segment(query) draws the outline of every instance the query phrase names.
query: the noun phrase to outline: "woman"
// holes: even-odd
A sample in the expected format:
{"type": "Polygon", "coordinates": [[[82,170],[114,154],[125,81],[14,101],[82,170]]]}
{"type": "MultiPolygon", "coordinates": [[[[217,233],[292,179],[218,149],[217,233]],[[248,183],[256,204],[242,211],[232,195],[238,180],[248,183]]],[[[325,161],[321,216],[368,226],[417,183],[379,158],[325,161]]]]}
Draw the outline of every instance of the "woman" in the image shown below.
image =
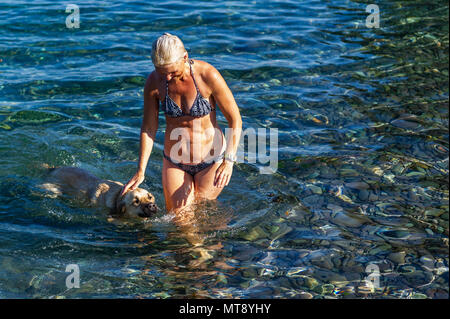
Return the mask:
{"type": "Polygon", "coordinates": [[[166,32],[152,44],[152,59],[155,69],[147,79],[144,90],[144,113],[140,136],[140,154],[137,172],[124,187],[121,194],[136,188],[143,182],[148,159],[151,153],[158,125],[159,104],[166,115],[166,129],[164,141],[164,154],[162,173],[162,181],[167,211],[179,211],[199,199],[216,199],[230,180],[242,127],[242,122],[238,107],[231,92],[222,76],[213,66],[204,61],[189,59],[181,39],[166,32]],[[226,118],[231,132],[226,140],[216,120],[216,106],[218,106],[226,118]]]}

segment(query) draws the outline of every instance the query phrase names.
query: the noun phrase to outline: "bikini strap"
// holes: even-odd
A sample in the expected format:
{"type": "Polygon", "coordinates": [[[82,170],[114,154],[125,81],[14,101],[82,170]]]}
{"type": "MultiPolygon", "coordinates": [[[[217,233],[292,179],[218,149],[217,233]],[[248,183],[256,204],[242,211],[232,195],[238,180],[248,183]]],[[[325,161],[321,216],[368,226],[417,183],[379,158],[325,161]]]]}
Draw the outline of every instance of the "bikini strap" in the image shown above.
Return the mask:
{"type": "Polygon", "coordinates": [[[191,59],[189,61],[190,70],[194,83],[195,86],[198,93],[200,93],[196,82],[195,79],[194,73],[192,68],[192,64],[195,62],[191,59]]]}

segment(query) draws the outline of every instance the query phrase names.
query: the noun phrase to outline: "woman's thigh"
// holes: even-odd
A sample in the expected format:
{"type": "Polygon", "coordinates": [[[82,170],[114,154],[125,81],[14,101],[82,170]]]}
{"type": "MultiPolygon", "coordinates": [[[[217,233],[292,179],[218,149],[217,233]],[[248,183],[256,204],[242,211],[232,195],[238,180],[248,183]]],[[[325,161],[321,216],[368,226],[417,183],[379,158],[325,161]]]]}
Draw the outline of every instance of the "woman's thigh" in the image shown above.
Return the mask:
{"type": "Polygon", "coordinates": [[[167,211],[178,209],[191,204],[194,200],[194,181],[193,177],[189,174],[185,172],[164,158],[163,160],[162,179],[163,189],[165,198],[166,206],[167,211]]]}
{"type": "Polygon", "coordinates": [[[215,174],[217,169],[221,164],[223,160],[217,162],[205,169],[197,173],[194,177],[195,193],[195,197],[202,199],[208,199],[212,200],[217,198],[223,190],[223,187],[216,187],[214,184],[215,174]]]}

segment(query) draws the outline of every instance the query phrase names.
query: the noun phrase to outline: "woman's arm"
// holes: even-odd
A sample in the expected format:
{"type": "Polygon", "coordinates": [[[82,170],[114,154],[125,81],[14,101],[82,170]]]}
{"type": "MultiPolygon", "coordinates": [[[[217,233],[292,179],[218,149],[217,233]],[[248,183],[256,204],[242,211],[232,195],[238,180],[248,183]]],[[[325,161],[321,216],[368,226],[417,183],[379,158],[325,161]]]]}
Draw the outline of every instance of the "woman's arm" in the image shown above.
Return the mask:
{"type": "Polygon", "coordinates": [[[144,89],[144,111],[140,134],[140,147],[138,168],[136,173],[127,183],[123,188],[121,192],[121,195],[125,194],[128,189],[132,190],[138,187],[145,179],[145,172],[147,165],[153,146],[158,126],[158,117],[159,107],[157,95],[156,82],[154,78],[154,72],[147,79],[144,89]]]}
{"type": "MultiPolygon", "coordinates": [[[[242,121],[239,110],[232,93],[219,71],[210,64],[206,64],[207,66],[205,72],[205,81],[211,89],[214,99],[227,120],[228,124],[229,130],[225,132],[227,137],[227,145],[225,153],[225,157],[235,157],[240,139],[242,128],[242,121]]],[[[218,187],[223,187],[229,184],[232,172],[233,163],[225,160],[218,168],[216,172],[214,184],[218,187]]]]}
{"type": "Polygon", "coordinates": [[[144,111],[140,134],[140,151],[138,169],[138,173],[145,174],[146,167],[152,150],[156,134],[158,127],[158,114],[159,110],[158,99],[156,96],[156,90],[152,90],[151,83],[151,75],[150,75],[145,85],[144,92],[144,111]]]}
{"type": "Polygon", "coordinates": [[[228,126],[230,130],[227,138],[227,146],[225,155],[230,155],[234,157],[236,154],[242,130],[242,119],[239,110],[232,93],[219,71],[211,65],[208,64],[207,69],[204,73],[206,82],[212,91],[212,94],[221,111],[224,115],[228,122],[228,126]]]}

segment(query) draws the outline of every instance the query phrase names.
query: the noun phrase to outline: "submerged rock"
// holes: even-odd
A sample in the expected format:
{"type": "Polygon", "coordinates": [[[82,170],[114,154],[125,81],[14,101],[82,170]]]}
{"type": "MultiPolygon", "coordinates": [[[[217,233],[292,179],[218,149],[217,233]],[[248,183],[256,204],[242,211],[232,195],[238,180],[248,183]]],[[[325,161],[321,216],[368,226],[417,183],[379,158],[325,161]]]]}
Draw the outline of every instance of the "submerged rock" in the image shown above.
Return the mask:
{"type": "Polygon", "coordinates": [[[7,118],[6,122],[13,122],[23,124],[40,124],[50,122],[57,122],[65,120],[68,120],[68,117],[60,115],[59,114],[40,111],[30,110],[23,110],[17,112],[7,118]]]}
{"type": "Polygon", "coordinates": [[[304,276],[304,282],[307,287],[311,289],[313,289],[319,285],[319,282],[314,278],[306,276],[305,278],[304,276]]]}
{"type": "Polygon", "coordinates": [[[260,226],[256,226],[248,231],[249,232],[244,232],[240,234],[240,238],[250,241],[254,241],[261,238],[265,238],[267,235],[267,234],[260,226]]]}
{"type": "Polygon", "coordinates": [[[400,265],[405,263],[405,260],[406,252],[402,251],[400,252],[395,252],[391,253],[386,257],[390,260],[397,264],[401,264],[400,265]]]}
{"type": "Polygon", "coordinates": [[[312,299],[313,297],[314,296],[310,293],[306,292],[302,292],[298,294],[293,298],[304,299],[312,299]]]}
{"type": "Polygon", "coordinates": [[[333,284],[323,284],[325,285],[317,286],[314,290],[314,291],[320,294],[329,294],[333,293],[334,289],[335,288],[333,284]]]}
{"type": "Polygon", "coordinates": [[[364,182],[348,182],[350,183],[345,183],[344,185],[349,188],[353,189],[362,190],[366,190],[370,188],[369,184],[368,184],[364,182]]]}
{"type": "Polygon", "coordinates": [[[420,124],[416,122],[404,120],[402,119],[399,119],[391,121],[391,125],[392,125],[399,128],[408,129],[412,129],[419,128],[420,126],[420,124]]]}
{"type": "Polygon", "coordinates": [[[319,186],[313,185],[309,185],[308,188],[309,189],[313,192],[311,193],[317,194],[321,194],[323,193],[321,188],[319,186]]]}
{"type": "Polygon", "coordinates": [[[361,216],[360,216],[343,211],[338,212],[332,216],[332,222],[341,226],[354,227],[359,227],[368,222],[369,221],[368,219],[361,216]]]}

